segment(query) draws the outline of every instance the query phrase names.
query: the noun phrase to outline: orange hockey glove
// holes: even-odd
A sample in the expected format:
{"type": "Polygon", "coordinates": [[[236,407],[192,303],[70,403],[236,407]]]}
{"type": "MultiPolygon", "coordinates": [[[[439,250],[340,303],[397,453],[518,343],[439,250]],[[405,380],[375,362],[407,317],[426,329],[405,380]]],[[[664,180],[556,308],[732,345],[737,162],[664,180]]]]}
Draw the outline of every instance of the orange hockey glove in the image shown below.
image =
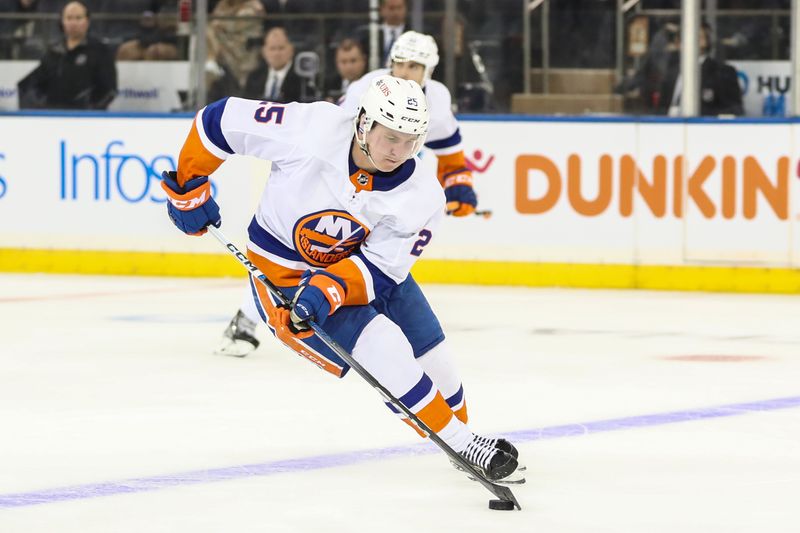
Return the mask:
{"type": "Polygon", "coordinates": [[[299,331],[293,327],[290,316],[291,310],[287,307],[266,306],[269,324],[275,331],[276,337],[293,350],[300,353],[304,352],[304,347],[298,343],[298,339],[305,339],[314,335],[313,331],[309,329],[303,331],[299,331]]]}
{"type": "Polygon", "coordinates": [[[446,198],[446,208],[449,215],[460,217],[466,216],[474,213],[477,205],[477,197],[473,188],[473,178],[470,170],[464,168],[449,173],[444,176],[443,185],[446,198]]]}

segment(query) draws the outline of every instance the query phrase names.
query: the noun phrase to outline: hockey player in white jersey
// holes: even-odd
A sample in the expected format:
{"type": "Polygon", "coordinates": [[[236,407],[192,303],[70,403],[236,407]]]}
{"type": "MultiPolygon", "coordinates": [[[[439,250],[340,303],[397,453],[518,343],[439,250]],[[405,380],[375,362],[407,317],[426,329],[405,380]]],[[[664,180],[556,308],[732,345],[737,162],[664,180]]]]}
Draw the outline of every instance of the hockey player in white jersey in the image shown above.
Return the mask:
{"type": "MultiPolygon", "coordinates": [[[[473,188],[473,176],[467,165],[461,143],[460,127],[451,109],[451,96],[446,86],[430,78],[439,61],[438,49],[434,37],[409,30],[402,34],[395,42],[390,51],[388,68],[374,70],[351,84],[338,104],[353,117],[360,108],[360,99],[373,79],[389,74],[402,79],[412,80],[423,86],[429,107],[430,121],[425,146],[437,156],[439,181],[445,193],[448,214],[457,217],[472,215],[477,205],[477,197],[473,188]]],[[[257,314],[248,297],[245,293],[239,310],[230,322],[223,334],[223,338],[216,352],[221,354],[243,357],[257,348],[259,343],[256,337],[257,314]]]]}
{"type": "Polygon", "coordinates": [[[413,82],[387,76],[374,79],[366,90],[356,119],[339,107],[325,102],[285,104],[230,98],[210,104],[199,112],[180,154],[177,172],[165,173],[162,185],[168,196],[168,211],[175,225],[187,234],[203,234],[208,224],[220,225],[220,210],[210,194],[209,177],[230,154],[252,155],[272,162],[272,171],[249,229],[248,258],[293,301],[290,309],[283,308],[260,284],[250,280],[254,304],[261,319],[279,340],[321,368],[342,378],[350,367],[307,328],[306,320],[314,320],[374,377],[456,451],[495,481],[523,482],[515,448],[506,440],[478,436],[469,429],[464,393],[439,322],[409,271],[434,236],[445,213],[444,193],[433,175],[424,171],[415,155],[426,137],[428,122],[427,104],[420,86],[413,82]]]}

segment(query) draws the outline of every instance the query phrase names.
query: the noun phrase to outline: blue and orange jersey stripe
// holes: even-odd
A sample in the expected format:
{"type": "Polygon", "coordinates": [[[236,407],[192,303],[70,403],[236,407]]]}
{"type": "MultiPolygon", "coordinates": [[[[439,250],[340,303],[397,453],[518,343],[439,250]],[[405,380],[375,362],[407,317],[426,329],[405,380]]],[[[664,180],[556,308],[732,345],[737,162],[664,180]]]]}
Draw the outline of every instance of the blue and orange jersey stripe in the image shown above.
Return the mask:
{"type": "Polygon", "coordinates": [[[456,130],[449,136],[445,138],[426,142],[425,146],[429,149],[433,150],[437,155],[441,153],[442,154],[451,153],[457,150],[460,150],[460,146],[462,139],[460,132],[460,128],[456,128],[456,130]]]}
{"type": "Polygon", "coordinates": [[[288,268],[272,261],[258,254],[251,250],[247,250],[247,255],[248,259],[274,284],[279,287],[293,287],[298,285],[304,270],[299,270],[288,268]]]}
{"type": "Polygon", "coordinates": [[[224,136],[221,125],[222,117],[227,99],[224,99],[209,105],[198,112],[185,142],[180,152],[178,164],[178,182],[182,186],[190,179],[199,176],[207,176],[214,172],[233,151],[224,136]]]}
{"type": "Polygon", "coordinates": [[[457,171],[468,171],[468,166],[462,149],[457,152],[445,155],[437,155],[438,159],[437,175],[441,185],[444,185],[444,180],[447,175],[457,171]]]}
{"type": "Polygon", "coordinates": [[[347,288],[344,303],[344,305],[365,305],[371,301],[375,296],[372,284],[372,280],[368,270],[358,258],[351,257],[342,260],[327,268],[326,270],[344,280],[347,288]]]}

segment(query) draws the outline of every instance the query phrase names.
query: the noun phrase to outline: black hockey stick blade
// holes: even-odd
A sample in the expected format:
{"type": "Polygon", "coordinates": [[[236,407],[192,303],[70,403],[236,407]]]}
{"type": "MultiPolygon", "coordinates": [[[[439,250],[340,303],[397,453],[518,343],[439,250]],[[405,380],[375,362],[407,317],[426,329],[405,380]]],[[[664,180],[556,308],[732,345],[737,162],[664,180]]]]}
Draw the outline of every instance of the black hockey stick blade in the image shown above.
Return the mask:
{"type": "Polygon", "coordinates": [[[512,492],[509,487],[493,484],[494,488],[498,490],[491,490],[499,499],[513,503],[517,510],[521,510],[521,507],[517,500],[512,492]]]}

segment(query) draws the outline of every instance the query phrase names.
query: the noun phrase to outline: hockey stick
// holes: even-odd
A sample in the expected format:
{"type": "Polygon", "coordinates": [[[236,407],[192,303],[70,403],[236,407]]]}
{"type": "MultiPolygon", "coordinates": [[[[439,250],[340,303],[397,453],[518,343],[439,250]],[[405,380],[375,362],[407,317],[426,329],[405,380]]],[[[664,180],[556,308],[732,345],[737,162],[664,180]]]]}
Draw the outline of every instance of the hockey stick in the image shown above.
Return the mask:
{"type": "MultiPolygon", "coordinates": [[[[472,212],[472,215],[480,217],[487,219],[491,218],[493,211],[489,209],[485,209],[487,210],[477,210],[472,212]]],[[[448,215],[452,215],[453,212],[448,210],[447,213],[448,215]]]]}
{"type": "MultiPolygon", "coordinates": [[[[384,399],[404,414],[411,420],[453,461],[499,499],[513,504],[520,511],[521,507],[509,487],[498,485],[488,480],[460,455],[456,452],[421,420],[395,397],[384,387],[343,348],[312,320],[307,323],[320,340],[332,350],[352,368],[370,385],[382,395],[384,399]]],[[[226,238],[218,228],[210,225],[206,228],[250,273],[257,280],[272,294],[284,304],[289,304],[290,300],[231,242],[226,238]]]]}

